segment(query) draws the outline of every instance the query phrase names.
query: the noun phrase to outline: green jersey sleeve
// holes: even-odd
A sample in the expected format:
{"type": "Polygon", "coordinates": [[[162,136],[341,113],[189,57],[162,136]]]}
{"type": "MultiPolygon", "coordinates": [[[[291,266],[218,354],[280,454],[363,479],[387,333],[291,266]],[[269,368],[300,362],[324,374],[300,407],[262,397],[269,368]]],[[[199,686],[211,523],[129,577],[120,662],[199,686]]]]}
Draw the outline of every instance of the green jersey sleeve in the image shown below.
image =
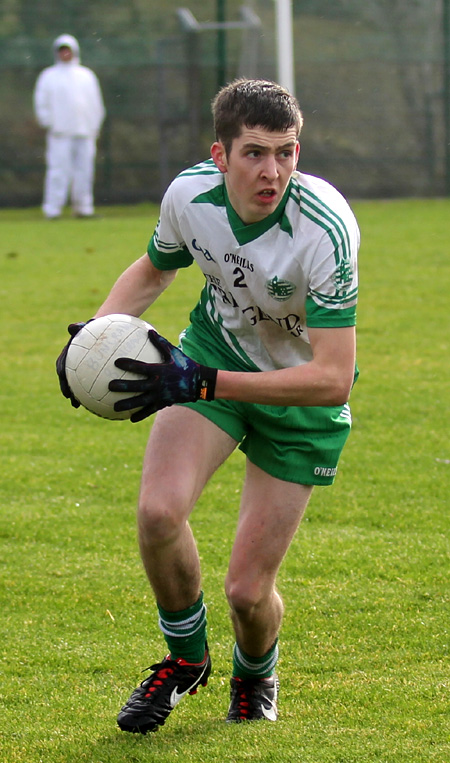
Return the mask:
{"type": "Polygon", "coordinates": [[[160,270],[174,270],[180,268],[188,267],[193,263],[193,258],[185,245],[174,247],[173,245],[169,250],[167,247],[161,248],[157,246],[156,230],[149,243],[147,250],[150,259],[154,266],[160,270]]]}
{"type": "Polygon", "coordinates": [[[356,325],[356,305],[353,297],[349,307],[344,307],[341,302],[339,309],[335,309],[318,304],[310,295],[306,300],[306,307],[307,325],[312,328],[334,328],[352,326],[356,325]]]}
{"type": "Polygon", "coordinates": [[[173,270],[190,266],[193,262],[193,258],[187,247],[180,229],[179,219],[182,208],[180,202],[176,203],[172,186],[170,186],[163,198],[161,205],[160,217],[147,249],[148,254],[153,264],[160,270],[173,270]]]}

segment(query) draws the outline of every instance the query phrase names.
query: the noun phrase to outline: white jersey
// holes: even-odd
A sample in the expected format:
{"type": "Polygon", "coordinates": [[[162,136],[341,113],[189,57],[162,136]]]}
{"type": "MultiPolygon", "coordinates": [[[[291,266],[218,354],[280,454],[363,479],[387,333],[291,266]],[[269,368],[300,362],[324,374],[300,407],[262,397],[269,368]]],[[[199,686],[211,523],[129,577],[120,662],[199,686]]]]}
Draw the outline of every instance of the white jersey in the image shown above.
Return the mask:
{"type": "Polygon", "coordinates": [[[37,80],[33,96],[35,114],[39,124],[54,134],[73,137],[97,137],[105,116],[105,110],[99,81],[93,71],[79,63],[79,48],[77,40],[69,34],[58,36],[54,43],[55,64],[42,70],[37,80]],[[69,62],[59,61],[57,55],[58,46],[68,46],[73,51],[73,59],[69,62]]]}
{"type": "Polygon", "coordinates": [[[265,371],[304,364],[312,359],[307,327],[343,327],[356,323],[358,226],[348,203],[336,189],[324,180],[298,172],[294,172],[283,199],[275,211],[261,222],[245,225],[230,205],[222,173],[209,160],[181,173],[170,185],[162,201],[160,220],[147,250],[155,267],[165,270],[189,266],[195,260],[205,275],[206,283],[198,306],[191,316],[194,326],[196,322],[237,361],[236,367],[265,371]]]}

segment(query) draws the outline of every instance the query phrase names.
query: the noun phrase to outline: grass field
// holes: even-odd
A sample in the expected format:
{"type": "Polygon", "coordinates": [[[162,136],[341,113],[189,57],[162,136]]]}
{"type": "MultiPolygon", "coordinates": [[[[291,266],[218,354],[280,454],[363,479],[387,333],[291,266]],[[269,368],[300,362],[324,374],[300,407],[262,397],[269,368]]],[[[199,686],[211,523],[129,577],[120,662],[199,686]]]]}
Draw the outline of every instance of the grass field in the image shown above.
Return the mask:
{"type": "MultiPolygon", "coordinates": [[[[232,638],[222,587],[236,519],[243,468],[243,455],[235,454],[209,484],[192,518],[202,559],[214,671],[207,688],[180,704],[163,730],[144,738],[121,733],[114,722],[118,709],[142,676],[139,671],[163,656],[164,646],[138,555],[134,517],[141,462],[150,423],[107,422],[72,408],[60,395],[53,363],[66,339],[66,324],[90,317],[124,267],[144,251],[157,215],[156,207],[105,208],[102,220],[44,222],[38,210],[0,210],[0,287],[1,297],[0,396],[2,463],[0,531],[0,761],[7,763],[175,763],[299,762],[304,763],[450,763],[450,721],[449,368],[449,305],[448,200],[354,203],[362,231],[358,359],[362,374],[352,394],[354,425],[334,487],[317,489],[281,571],[279,585],[286,604],[279,669],[282,684],[278,724],[225,725],[232,638]]],[[[173,342],[186,322],[202,281],[193,268],[181,273],[151,313],[151,321],[173,342]]]]}

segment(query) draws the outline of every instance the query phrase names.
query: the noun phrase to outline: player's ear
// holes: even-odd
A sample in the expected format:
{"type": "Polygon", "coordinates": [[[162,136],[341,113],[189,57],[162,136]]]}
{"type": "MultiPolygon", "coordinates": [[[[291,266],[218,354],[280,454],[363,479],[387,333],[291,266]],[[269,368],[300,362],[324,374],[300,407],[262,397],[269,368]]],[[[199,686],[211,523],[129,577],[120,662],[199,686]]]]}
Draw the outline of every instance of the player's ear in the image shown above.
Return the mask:
{"type": "Polygon", "coordinates": [[[225,148],[221,141],[217,141],[212,144],[211,149],[211,156],[214,162],[219,170],[224,173],[227,171],[227,158],[225,148]]]}

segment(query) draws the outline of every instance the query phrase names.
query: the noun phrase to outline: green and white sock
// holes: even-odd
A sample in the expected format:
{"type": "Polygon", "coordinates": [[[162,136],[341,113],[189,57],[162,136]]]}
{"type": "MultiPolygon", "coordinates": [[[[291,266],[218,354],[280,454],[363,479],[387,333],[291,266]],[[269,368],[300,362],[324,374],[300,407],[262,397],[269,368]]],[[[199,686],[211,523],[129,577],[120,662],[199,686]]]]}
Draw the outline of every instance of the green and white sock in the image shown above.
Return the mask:
{"type": "Polygon", "coordinates": [[[167,644],[169,648],[172,659],[180,658],[192,663],[200,663],[204,659],[206,640],[206,607],[203,602],[203,592],[197,602],[187,609],[177,612],[168,612],[158,605],[159,617],[159,626],[164,635],[167,644]]]}
{"type": "Polygon", "coordinates": [[[279,655],[278,642],[278,638],[272,647],[266,654],[259,658],[250,656],[243,652],[236,642],[233,652],[233,676],[244,679],[253,678],[266,678],[273,675],[279,655]]]}

